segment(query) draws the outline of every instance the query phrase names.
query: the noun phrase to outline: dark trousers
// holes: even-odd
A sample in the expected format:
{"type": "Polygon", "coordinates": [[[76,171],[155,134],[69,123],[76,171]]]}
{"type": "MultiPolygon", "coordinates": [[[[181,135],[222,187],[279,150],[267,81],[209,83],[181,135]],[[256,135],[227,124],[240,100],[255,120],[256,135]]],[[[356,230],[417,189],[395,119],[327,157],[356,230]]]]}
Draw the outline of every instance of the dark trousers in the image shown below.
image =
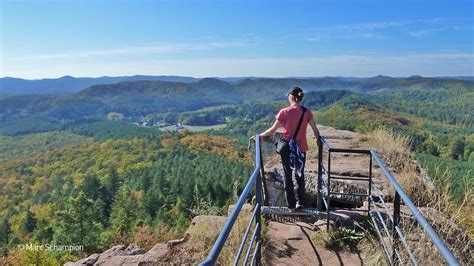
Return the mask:
{"type": "Polygon", "coordinates": [[[303,167],[301,173],[303,173],[299,177],[295,168],[295,177],[296,183],[295,185],[292,179],[292,170],[290,167],[289,151],[284,151],[286,152],[281,152],[281,159],[283,167],[284,173],[284,183],[286,200],[289,208],[295,208],[297,202],[304,207],[305,201],[305,187],[304,170],[306,157],[306,153],[303,160],[303,167]],[[296,187],[296,196],[294,191],[296,187]]]}

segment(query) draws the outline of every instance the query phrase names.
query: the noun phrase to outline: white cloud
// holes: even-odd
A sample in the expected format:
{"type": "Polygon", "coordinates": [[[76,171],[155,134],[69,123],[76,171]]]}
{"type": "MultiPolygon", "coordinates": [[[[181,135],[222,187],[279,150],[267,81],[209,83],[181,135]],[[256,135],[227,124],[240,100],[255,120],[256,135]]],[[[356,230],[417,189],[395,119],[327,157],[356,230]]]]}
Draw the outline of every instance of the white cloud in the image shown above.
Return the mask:
{"type": "Polygon", "coordinates": [[[234,42],[223,41],[219,42],[199,43],[186,43],[166,44],[162,44],[143,46],[134,46],[99,50],[79,51],[63,53],[41,54],[12,58],[12,60],[39,60],[62,59],[66,59],[83,58],[104,56],[121,55],[157,54],[165,54],[189,51],[219,49],[241,47],[246,46],[246,44],[242,42],[234,42]]]}
{"type": "Polygon", "coordinates": [[[345,24],[328,26],[322,27],[318,27],[308,28],[308,30],[318,31],[333,32],[343,32],[366,31],[372,31],[378,29],[382,29],[392,27],[397,27],[405,24],[408,22],[399,22],[387,21],[385,22],[379,22],[359,23],[345,24]]]}
{"type": "Polygon", "coordinates": [[[462,30],[472,31],[474,30],[474,26],[469,27],[463,26],[456,25],[452,26],[445,27],[431,28],[427,28],[425,29],[408,32],[409,35],[414,37],[421,38],[426,37],[433,34],[437,32],[446,31],[464,31],[462,30]]]}
{"type": "Polygon", "coordinates": [[[321,37],[317,36],[313,37],[307,37],[303,39],[310,42],[319,42],[321,41],[321,37]]]}
{"type": "Polygon", "coordinates": [[[324,39],[336,39],[340,38],[347,39],[374,39],[379,37],[376,32],[384,29],[402,26],[410,22],[404,21],[387,21],[383,22],[379,22],[357,23],[350,24],[332,25],[321,27],[316,27],[308,28],[301,30],[309,37],[304,37],[304,40],[312,42],[318,41],[318,42],[324,39]]]}
{"type": "Polygon", "coordinates": [[[305,33],[304,40],[309,41],[314,37],[311,36],[318,36],[318,41],[329,39],[376,39],[388,34],[387,31],[394,28],[399,29],[399,32],[413,37],[420,38],[428,36],[440,31],[461,31],[465,30],[470,31],[474,31],[473,18],[463,18],[465,17],[454,18],[438,17],[426,20],[419,19],[419,20],[382,21],[376,22],[358,23],[335,25],[330,25],[322,27],[313,27],[300,30],[305,33]]]}
{"type": "Polygon", "coordinates": [[[446,28],[433,28],[429,29],[426,29],[414,31],[408,32],[409,35],[415,37],[420,38],[425,37],[435,32],[440,31],[446,30],[446,28]]]}

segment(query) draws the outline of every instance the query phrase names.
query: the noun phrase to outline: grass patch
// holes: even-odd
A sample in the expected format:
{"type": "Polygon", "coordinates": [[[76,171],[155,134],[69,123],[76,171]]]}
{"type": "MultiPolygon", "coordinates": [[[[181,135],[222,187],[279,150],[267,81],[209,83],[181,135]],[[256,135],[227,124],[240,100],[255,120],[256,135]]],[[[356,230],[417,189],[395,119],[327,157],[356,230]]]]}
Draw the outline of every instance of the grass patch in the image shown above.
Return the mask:
{"type": "Polygon", "coordinates": [[[324,247],[324,248],[338,252],[354,252],[359,253],[366,265],[387,265],[387,263],[382,249],[371,224],[367,223],[360,226],[347,226],[337,227],[328,232],[321,230],[316,231],[311,237],[311,241],[316,245],[324,247]]]}
{"type": "Polygon", "coordinates": [[[466,194],[472,194],[472,189],[474,186],[474,162],[470,161],[462,161],[449,158],[442,158],[424,153],[420,153],[415,156],[422,164],[432,178],[436,187],[441,188],[446,186],[446,182],[450,182],[450,191],[449,191],[453,198],[457,203],[461,203],[466,194]]]}
{"type": "MultiPolygon", "coordinates": [[[[211,220],[191,226],[188,232],[189,239],[186,243],[187,248],[186,249],[196,253],[197,262],[205,259],[209,253],[222,229],[215,221],[217,220],[210,218],[213,216],[208,216],[211,220]]],[[[217,261],[217,265],[232,265],[241,244],[252,213],[249,211],[242,210],[234,224],[230,233],[220,253],[217,261]]],[[[246,242],[245,242],[243,251],[240,257],[240,263],[242,263],[250,243],[252,233],[253,233],[255,221],[246,242]]],[[[261,229],[261,234],[262,238],[261,243],[261,250],[263,255],[266,241],[266,228],[264,225],[261,229]]],[[[266,224],[262,218],[261,225],[266,224]]],[[[250,255],[250,261],[252,258],[250,255]]],[[[253,249],[255,246],[254,242],[253,249]]]]}
{"type": "Polygon", "coordinates": [[[358,251],[359,249],[358,245],[362,240],[365,237],[363,232],[357,230],[353,228],[344,227],[340,227],[330,232],[329,236],[330,236],[329,240],[326,244],[326,248],[335,250],[339,250],[358,251]]]}

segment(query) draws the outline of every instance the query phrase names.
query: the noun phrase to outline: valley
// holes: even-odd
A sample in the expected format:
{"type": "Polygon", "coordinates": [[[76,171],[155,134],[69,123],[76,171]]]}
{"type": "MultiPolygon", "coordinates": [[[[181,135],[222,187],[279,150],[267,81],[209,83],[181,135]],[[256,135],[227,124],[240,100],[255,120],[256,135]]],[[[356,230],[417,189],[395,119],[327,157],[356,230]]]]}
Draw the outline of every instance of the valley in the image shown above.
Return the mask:
{"type": "MultiPolygon", "coordinates": [[[[51,93],[53,87],[40,94],[28,95],[10,95],[0,97],[0,191],[0,254],[14,258],[26,255],[14,247],[26,243],[81,243],[85,253],[101,251],[114,244],[129,243],[143,243],[148,236],[161,243],[176,238],[187,229],[193,217],[205,214],[211,215],[224,214],[240,193],[253,169],[253,161],[247,149],[248,138],[272,125],[277,110],[287,105],[285,93],[291,87],[299,84],[305,91],[303,105],[311,109],[318,124],[366,134],[381,128],[409,138],[412,152],[427,171],[436,186],[441,189],[448,185],[452,202],[461,204],[466,195],[472,197],[474,181],[474,105],[474,81],[465,80],[415,77],[399,78],[378,76],[373,78],[347,79],[330,77],[301,79],[242,78],[231,82],[213,78],[180,81],[140,80],[106,84],[96,84],[76,92],[51,93]]],[[[85,255],[79,251],[39,254],[58,263],[75,260],[85,255]]],[[[472,223],[463,225],[472,234],[472,223]]]]}

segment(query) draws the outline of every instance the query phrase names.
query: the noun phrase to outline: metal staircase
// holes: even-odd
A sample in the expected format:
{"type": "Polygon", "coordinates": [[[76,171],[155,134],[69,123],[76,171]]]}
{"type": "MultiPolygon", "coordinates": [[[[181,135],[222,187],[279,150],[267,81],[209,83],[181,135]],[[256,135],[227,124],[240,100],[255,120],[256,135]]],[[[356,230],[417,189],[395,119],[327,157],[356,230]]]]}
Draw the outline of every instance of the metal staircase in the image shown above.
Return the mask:
{"type": "Polygon", "coordinates": [[[254,208],[241,243],[234,260],[234,265],[261,265],[261,248],[262,215],[285,216],[317,216],[325,210],[327,219],[327,227],[329,231],[329,219],[331,211],[339,209],[331,206],[331,195],[363,197],[368,201],[368,208],[363,210],[371,221],[384,251],[387,262],[391,265],[409,264],[418,265],[419,258],[416,257],[407,242],[402,229],[399,225],[400,219],[400,206],[402,201],[409,210],[415,220],[432,242],[438,251],[449,265],[460,265],[446,245],[423,216],[390,173],[383,162],[373,150],[332,148],[322,135],[318,141],[318,169],[317,192],[317,208],[304,208],[292,213],[287,207],[268,206],[268,199],[266,191],[266,183],[259,135],[257,135],[255,145],[256,149],[255,158],[255,169],[208,256],[200,265],[213,265],[217,263],[219,255],[241,211],[242,207],[251,194],[255,195],[254,208]],[[331,156],[335,153],[355,153],[367,155],[369,164],[369,177],[346,177],[331,174],[331,156]],[[372,170],[374,159],[395,191],[392,211],[383,200],[384,196],[378,187],[372,181],[372,170]],[[347,193],[336,191],[331,191],[331,180],[341,180],[364,181],[368,183],[366,193],[347,193]],[[327,154],[327,167],[323,161],[324,150],[327,154]]]}

